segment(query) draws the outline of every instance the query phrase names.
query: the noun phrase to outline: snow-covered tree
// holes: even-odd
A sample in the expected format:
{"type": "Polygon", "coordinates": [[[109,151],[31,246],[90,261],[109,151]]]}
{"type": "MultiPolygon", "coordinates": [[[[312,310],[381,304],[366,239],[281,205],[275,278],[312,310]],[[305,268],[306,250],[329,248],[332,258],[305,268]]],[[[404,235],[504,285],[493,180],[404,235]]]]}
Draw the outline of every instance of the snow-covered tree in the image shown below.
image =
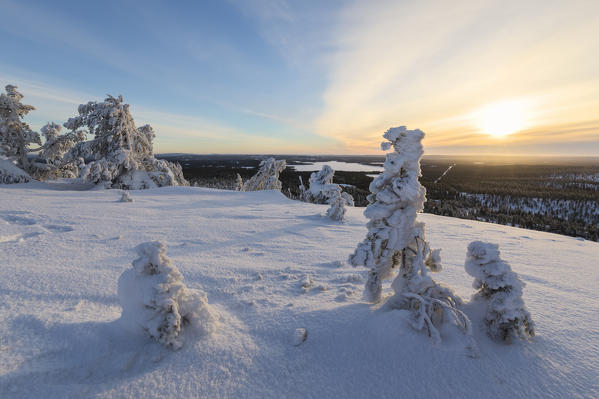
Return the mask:
{"type": "Polygon", "coordinates": [[[369,276],[365,289],[365,296],[376,303],[382,299],[382,281],[393,277],[395,268],[399,271],[392,285],[395,295],[387,302],[390,307],[408,310],[412,312],[411,323],[415,329],[424,329],[436,341],[441,340],[438,328],[449,315],[471,338],[470,321],[464,313],[457,308],[463,302],[451,289],[435,282],[427,272],[436,272],[441,270],[439,250],[431,250],[424,233],[425,224],[416,222],[417,213],[422,211],[425,199],[425,190],[418,181],[421,174],[420,162],[423,152],[421,143],[424,133],[419,130],[407,130],[405,126],[388,129],[382,136],[389,141],[382,143],[381,148],[386,151],[392,147],[394,151],[387,153],[383,172],[373,180],[370,186],[369,204],[363,214],[369,219],[367,226],[369,231],[366,238],[349,258],[349,263],[355,266],[365,266],[370,268],[369,276]]]}
{"type": "Polygon", "coordinates": [[[512,271],[510,265],[501,259],[497,244],[476,241],[469,244],[465,265],[466,272],[474,277],[473,287],[478,290],[472,298],[476,300],[483,300],[486,304],[486,314],[484,320],[488,333],[492,338],[509,342],[516,338],[529,339],[535,335],[534,324],[522,298],[524,283],[516,273],[512,271]]]}
{"type": "Polygon", "coordinates": [[[166,255],[166,249],[164,243],[157,241],[139,244],[136,248],[139,257],[132,262],[133,268],[125,270],[120,277],[118,283],[118,293],[120,302],[123,309],[121,319],[124,327],[133,332],[139,332],[147,334],[162,344],[175,350],[180,348],[184,342],[180,334],[186,329],[193,333],[208,334],[214,331],[217,321],[208,303],[206,294],[201,291],[187,288],[184,284],[182,275],[166,255]]]}
{"type": "Polygon", "coordinates": [[[188,182],[184,179],[180,165],[174,164],[164,160],[159,160],[154,157],[152,142],[155,136],[152,128],[147,124],[137,129],[129,110],[129,105],[123,103],[122,97],[109,96],[102,102],[90,102],[80,105],[78,109],[79,115],[68,120],[64,125],[73,132],[78,132],[85,128],[94,138],[90,141],[78,144],[69,153],[70,159],[85,158],[90,158],[94,160],[81,170],[81,177],[91,182],[113,188],[134,189],[149,188],[158,186],[181,185],[188,185],[188,182]]]}
{"type": "Polygon", "coordinates": [[[354,206],[353,198],[350,194],[343,192],[340,185],[333,183],[334,171],[331,166],[325,164],[320,171],[312,173],[309,180],[309,187],[307,190],[304,186],[300,175],[300,199],[307,202],[318,204],[329,204],[331,205],[327,212],[327,216],[334,220],[343,220],[346,211],[344,206],[354,206]]]}
{"type": "Polygon", "coordinates": [[[243,189],[243,180],[239,173],[238,175],[237,173],[236,177],[235,186],[235,191],[242,191],[243,189]]]}
{"type": "Polygon", "coordinates": [[[332,167],[325,164],[320,171],[312,173],[309,179],[309,188],[305,192],[304,197],[306,202],[318,204],[325,204],[329,203],[329,199],[328,192],[334,193],[337,191],[329,186],[333,185],[334,171],[332,167]]]}
{"type": "Polygon", "coordinates": [[[278,180],[280,174],[286,167],[286,160],[275,160],[273,157],[265,160],[261,161],[258,172],[243,184],[242,191],[278,190],[280,191],[282,187],[282,183],[278,180]]]}
{"type": "Polygon", "coordinates": [[[35,176],[43,179],[60,177],[73,178],[77,177],[79,173],[79,166],[84,163],[83,158],[72,159],[65,156],[76,144],[85,140],[85,134],[81,131],[70,132],[65,134],[60,135],[61,126],[52,122],[42,127],[41,131],[42,135],[45,139],[45,141],[38,156],[46,162],[45,166],[39,164],[35,176]]]}
{"type": "Polygon", "coordinates": [[[46,139],[39,154],[40,158],[44,159],[49,165],[61,165],[65,154],[79,142],[83,141],[85,139],[85,135],[82,131],[78,131],[60,135],[62,127],[54,122],[47,124],[41,128],[42,136],[46,139]]]}
{"type": "Polygon", "coordinates": [[[37,144],[41,146],[41,139],[39,133],[32,131],[29,126],[22,120],[30,111],[35,110],[34,106],[22,104],[23,95],[17,91],[17,87],[12,85],[5,86],[6,93],[0,94],[0,155],[16,163],[18,167],[30,174],[33,170],[32,162],[28,158],[28,153],[38,150],[40,148],[34,150],[29,148],[29,144],[37,144]]]}
{"type": "Polygon", "coordinates": [[[341,187],[337,184],[331,184],[327,186],[326,196],[328,197],[328,203],[330,206],[327,210],[327,216],[332,219],[339,221],[343,220],[346,212],[346,205],[350,206],[354,206],[353,198],[349,194],[342,192],[341,187]]]}

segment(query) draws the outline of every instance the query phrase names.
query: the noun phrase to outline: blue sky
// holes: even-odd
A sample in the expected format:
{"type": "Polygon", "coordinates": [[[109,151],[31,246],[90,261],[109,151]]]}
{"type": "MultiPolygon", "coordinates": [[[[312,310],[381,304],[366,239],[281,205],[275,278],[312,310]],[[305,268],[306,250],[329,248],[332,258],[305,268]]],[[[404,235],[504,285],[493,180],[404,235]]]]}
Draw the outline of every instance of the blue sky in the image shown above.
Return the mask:
{"type": "MultiPolygon", "coordinates": [[[[428,153],[506,153],[518,148],[525,152],[578,154],[599,153],[598,115],[591,112],[599,98],[599,57],[589,58],[590,51],[598,54],[597,1],[560,1],[500,2],[384,1],[376,2],[253,0],[241,1],[58,1],[0,0],[2,41],[0,55],[0,81],[18,85],[27,103],[38,107],[27,120],[37,130],[47,121],[63,122],[76,114],[77,103],[103,99],[105,94],[122,94],[130,105],[137,124],[152,123],[158,135],[155,145],[157,152],[234,153],[376,153],[380,135],[386,127],[401,124],[425,129],[428,153]],[[527,106],[526,118],[508,138],[492,137],[475,124],[478,107],[505,101],[527,106]]],[[[490,107],[504,112],[514,107],[490,107]]]]}

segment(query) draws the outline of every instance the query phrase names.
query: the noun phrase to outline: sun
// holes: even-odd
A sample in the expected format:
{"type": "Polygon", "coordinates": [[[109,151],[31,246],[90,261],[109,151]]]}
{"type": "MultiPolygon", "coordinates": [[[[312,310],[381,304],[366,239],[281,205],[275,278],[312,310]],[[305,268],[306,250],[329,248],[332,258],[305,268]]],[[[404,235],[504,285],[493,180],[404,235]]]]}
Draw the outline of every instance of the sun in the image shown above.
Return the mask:
{"type": "Polygon", "coordinates": [[[494,137],[504,137],[522,130],[526,127],[527,123],[528,105],[523,101],[513,100],[494,103],[485,106],[474,113],[475,124],[481,133],[490,135],[494,137]]]}

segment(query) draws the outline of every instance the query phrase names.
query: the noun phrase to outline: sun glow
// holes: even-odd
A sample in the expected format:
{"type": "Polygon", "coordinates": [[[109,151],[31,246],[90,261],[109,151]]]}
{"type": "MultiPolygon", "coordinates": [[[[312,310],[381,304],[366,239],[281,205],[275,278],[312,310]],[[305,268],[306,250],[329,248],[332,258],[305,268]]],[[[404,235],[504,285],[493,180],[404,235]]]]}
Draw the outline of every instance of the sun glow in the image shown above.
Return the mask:
{"type": "Polygon", "coordinates": [[[520,101],[514,100],[495,103],[484,106],[473,115],[475,123],[481,133],[490,135],[494,137],[503,137],[520,131],[527,127],[529,113],[527,101],[520,101]]]}

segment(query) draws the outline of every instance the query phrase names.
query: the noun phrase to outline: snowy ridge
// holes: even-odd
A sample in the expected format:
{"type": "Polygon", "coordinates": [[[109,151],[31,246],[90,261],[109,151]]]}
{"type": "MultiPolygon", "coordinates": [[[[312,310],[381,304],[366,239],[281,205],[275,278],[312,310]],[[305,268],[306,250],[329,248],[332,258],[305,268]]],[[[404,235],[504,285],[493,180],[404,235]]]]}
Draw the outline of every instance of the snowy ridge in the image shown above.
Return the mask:
{"type": "MultiPolygon", "coordinates": [[[[277,191],[237,192],[185,187],[171,187],[135,192],[133,203],[119,203],[120,191],[57,191],[37,182],[0,188],[0,398],[153,398],[168,397],[333,398],[396,398],[402,395],[412,398],[495,398],[599,398],[599,323],[596,317],[599,301],[596,296],[598,243],[547,233],[424,214],[417,219],[425,222],[430,245],[443,250],[444,271],[437,278],[453,287],[466,301],[474,292],[464,266],[467,244],[478,239],[498,243],[502,256],[526,284],[523,297],[535,323],[536,335],[530,343],[498,344],[487,337],[482,326],[484,311],[474,303],[465,304],[481,354],[477,360],[465,357],[460,336],[442,329],[443,342],[435,347],[427,336],[409,327],[405,311],[373,308],[361,298],[367,270],[353,269],[344,262],[366,232],[362,209],[348,208],[343,224],[325,217],[326,206],[288,200],[277,191]],[[211,336],[187,337],[182,348],[175,353],[152,340],[128,333],[117,323],[121,315],[116,281],[136,257],[135,247],[142,242],[163,240],[187,287],[205,292],[219,326],[211,336]]],[[[383,296],[393,293],[386,283],[383,296]]]]}

